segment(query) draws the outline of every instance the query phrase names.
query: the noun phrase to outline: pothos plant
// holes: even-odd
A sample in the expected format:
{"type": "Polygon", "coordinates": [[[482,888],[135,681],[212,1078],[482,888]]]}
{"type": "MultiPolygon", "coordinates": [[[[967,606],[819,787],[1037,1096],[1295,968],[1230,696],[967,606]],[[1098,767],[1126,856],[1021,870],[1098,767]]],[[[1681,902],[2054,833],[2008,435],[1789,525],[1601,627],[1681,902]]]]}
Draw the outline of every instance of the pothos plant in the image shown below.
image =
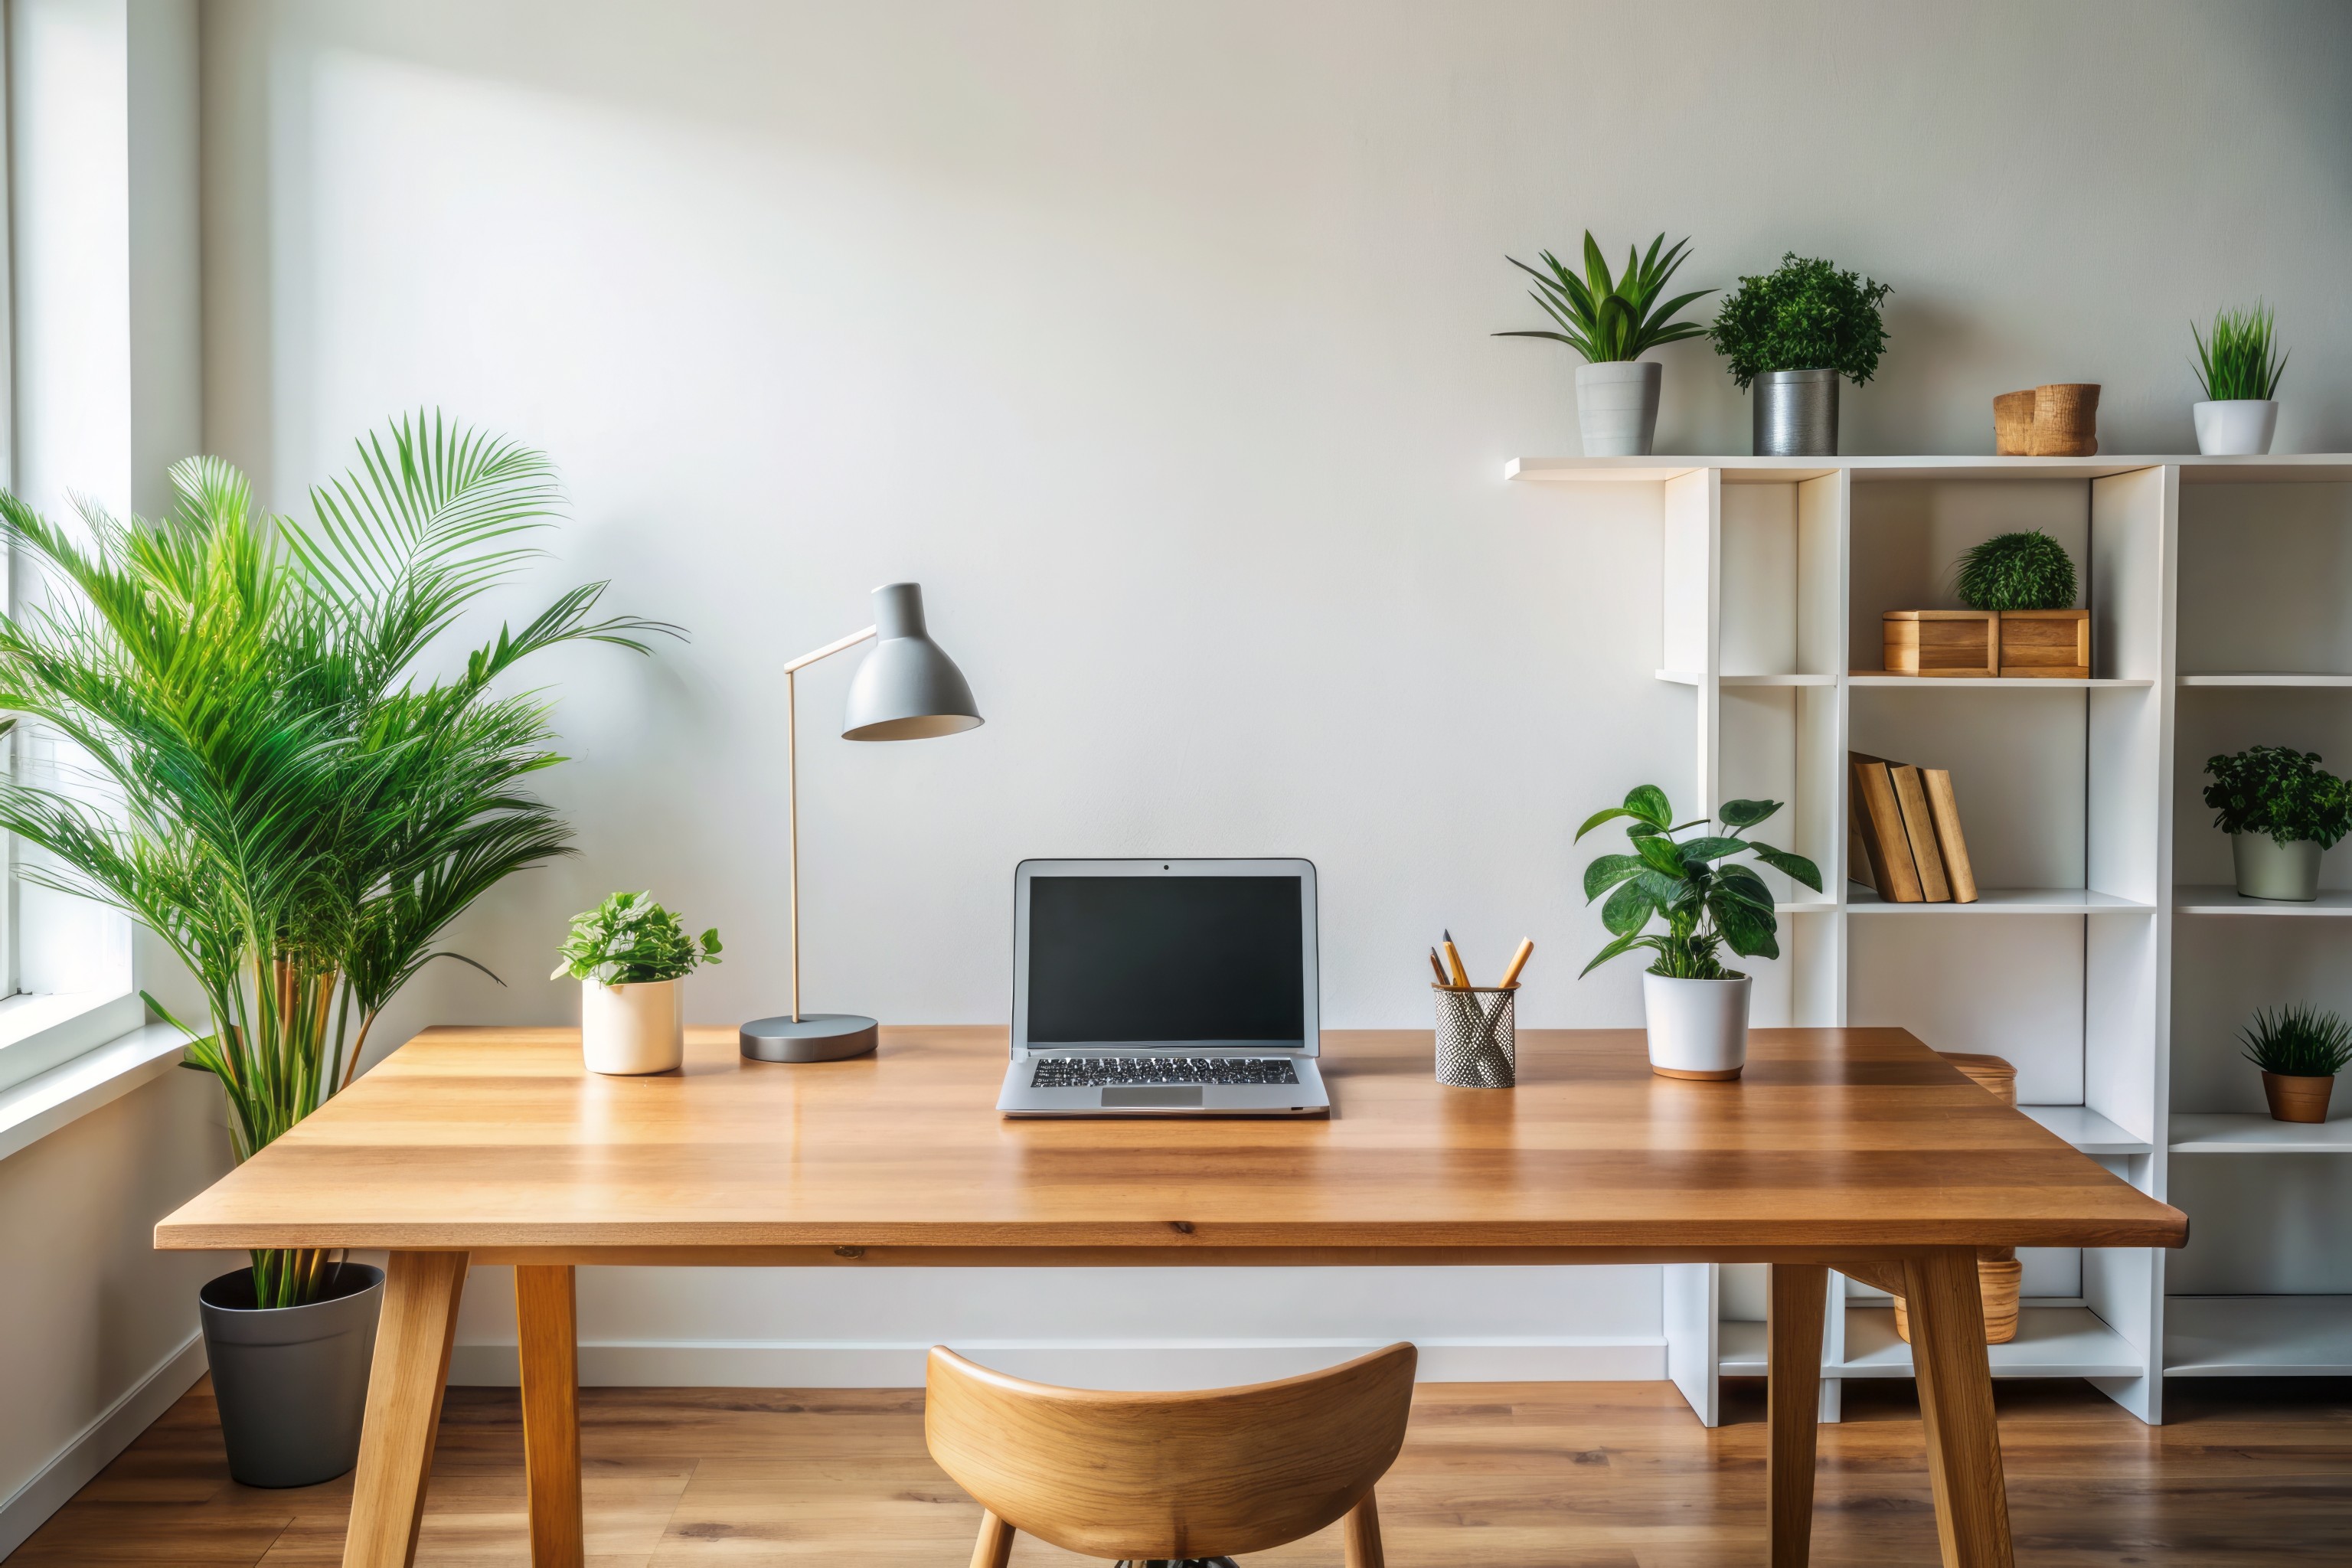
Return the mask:
{"type": "Polygon", "coordinates": [[[1781,803],[1742,799],[1723,803],[1718,832],[1699,831],[1718,824],[1706,817],[1676,825],[1665,793],[1648,784],[1629,792],[1622,805],[1597,812],[1578,830],[1577,840],[1614,819],[1631,818],[1626,829],[1633,853],[1601,856],[1586,868],[1584,882],[1588,903],[1608,893],[1601,921],[1613,938],[1585,967],[1583,973],[1634,948],[1650,948],[1656,955],[1647,973],[1671,978],[1709,980],[1743,978],[1722,965],[1717,951],[1724,946],[1738,956],[1778,958],[1777,924],[1770,889],[1750,867],[1733,862],[1748,854],[1818,892],[1822,887],[1820,871],[1808,858],[1742,837],[1743,832],[1777,814],[1781,803]],[[1648,931],[1654,918],[1664,921],[1664,931],[1648,931]]]}

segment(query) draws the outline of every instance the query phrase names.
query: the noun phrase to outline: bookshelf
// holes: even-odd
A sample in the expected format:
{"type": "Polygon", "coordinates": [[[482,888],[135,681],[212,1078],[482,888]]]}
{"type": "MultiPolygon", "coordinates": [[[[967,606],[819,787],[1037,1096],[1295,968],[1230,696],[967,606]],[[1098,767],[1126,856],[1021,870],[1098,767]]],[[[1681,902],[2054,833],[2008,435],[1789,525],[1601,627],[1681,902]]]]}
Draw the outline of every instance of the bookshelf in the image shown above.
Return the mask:
{"type": "MultiPolygon", "coordinates": [[[[2340,1089],[2331,1123],[2296,1130],[2268,1121],[2254,1069],[2236,1058],[2235,1031],[2256,1005],[2306,999],[2352,1013],[2352,851],[2327,857],[2317,905],[2264,905],[2235,896],[2227,846],[2199,798],[2204,758],[2256,742],[2294,745],[2352,763],[2352,454],[2251,458],[1521,458],[1505,478],[1533,486],[1633,488],[1654,506],[1661,551],[1659,681],[1687,690],[1696,776],[1675,794],[1788,801],[1778,839],[1822,866],[1830,892],[1818,897],[1767,869],[1782,917],[1782,958],[1753,963],[1757,1025],[1901,1024],[1940,1050],[1990,1052],[2016,1064],[2021,1109],[2122,1177],[2191,1215],[2191,1243],[2181,1251],[2025,1249],[2021,1335],[1990,1351],[1995,1376],[2085,1377],[2145,1421],[2160,1422],[2167,1377],[2352,1373],[2352,1093],[2340,1089]],[[1970,543],[2022,526],[2046,529],[2074,554],[2094,627],[2088,679],[1920,679],[1876,672],[1882,611],[1950,606],[1949,565],[1970,543]],[[1982,898],[1972,905],[1891,903],[1846,879],[1849,750],[1951,769],[1982,898]]],[[[1704,1422],[1717,1421],[1719,1378],[1763,1372],[1763,1277],[1759,1265],[1672,1265],[1663,1281],[1669,1373],[1704,1422]]],[[[1823,1415],[1834,1420],[1843,1379],[1910,1375],[1884,1296],[1848,1280],[1824,1334],[1823,1415]]]]}

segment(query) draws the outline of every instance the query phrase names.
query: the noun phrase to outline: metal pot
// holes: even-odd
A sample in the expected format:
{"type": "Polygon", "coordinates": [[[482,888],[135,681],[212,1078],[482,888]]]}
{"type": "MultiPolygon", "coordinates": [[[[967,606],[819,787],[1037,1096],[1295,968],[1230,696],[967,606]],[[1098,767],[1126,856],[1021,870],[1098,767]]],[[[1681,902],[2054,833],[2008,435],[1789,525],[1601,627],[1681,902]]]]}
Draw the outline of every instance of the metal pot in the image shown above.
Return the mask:
{"type": "Polygon", "coordinates": [[[1753,453],[1758,456],[1834,457],[1838,450],[1838,374],[1831,369],[1760,372],[1751,382],[1753,453]]]}
{"type": "Polygon", "coordinates": [[[348,1262],[338,1266],[322,1300],[294,1308],[257,1309],[251,1270],[243,1268],[213,1279],[199,1291],[200,1318],[231,1475],[243,1485],[265,1488],[303,1487],[334,1479],[355,1468],[384,1278],[383,1269],[348,1262]]]}
{"type": "Polygon", "coordinates": [[[2315,841],[2297,840],[2283,846],[2264,833],[2232,834],[2233,860],[2237,889],[2241,896],[2282,901],[2315,902],[2322,850],[2315,841]]]}

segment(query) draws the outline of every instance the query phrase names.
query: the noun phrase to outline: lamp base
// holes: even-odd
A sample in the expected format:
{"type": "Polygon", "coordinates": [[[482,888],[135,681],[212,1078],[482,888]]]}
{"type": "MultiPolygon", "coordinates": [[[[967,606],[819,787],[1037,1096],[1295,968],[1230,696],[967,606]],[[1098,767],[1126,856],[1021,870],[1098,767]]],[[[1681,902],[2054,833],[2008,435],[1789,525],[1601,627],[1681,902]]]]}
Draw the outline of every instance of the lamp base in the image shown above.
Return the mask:
{"type": "Polygon", "coordinates": [[[870,1017],[850,1015],[806,1014],[797,1020],[788,1016],[765,1018],[741,1025],[739,1034],[740,1052],[744,1058],[782,1063],[804,1063],[846,1059],[872,1053],[878,1045],[877,1021],[870,1017]]]}

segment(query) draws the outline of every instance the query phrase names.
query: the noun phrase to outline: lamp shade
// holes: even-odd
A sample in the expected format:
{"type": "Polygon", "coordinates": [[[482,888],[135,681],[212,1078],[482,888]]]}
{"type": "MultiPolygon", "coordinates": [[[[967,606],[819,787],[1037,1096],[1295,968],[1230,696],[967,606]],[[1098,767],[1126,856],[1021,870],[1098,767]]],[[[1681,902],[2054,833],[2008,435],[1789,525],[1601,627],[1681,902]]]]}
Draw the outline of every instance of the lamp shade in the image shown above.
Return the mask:
{"type": "Polygon", "coordinates": [[[952,659],[929,637],[919,584],[898,582],[873,590],[877,642],[852,679],[846,700],[843,737],[854,741],[896,741],[929,738],[967,731],[983,722],[968,683],[952,659]]]}

